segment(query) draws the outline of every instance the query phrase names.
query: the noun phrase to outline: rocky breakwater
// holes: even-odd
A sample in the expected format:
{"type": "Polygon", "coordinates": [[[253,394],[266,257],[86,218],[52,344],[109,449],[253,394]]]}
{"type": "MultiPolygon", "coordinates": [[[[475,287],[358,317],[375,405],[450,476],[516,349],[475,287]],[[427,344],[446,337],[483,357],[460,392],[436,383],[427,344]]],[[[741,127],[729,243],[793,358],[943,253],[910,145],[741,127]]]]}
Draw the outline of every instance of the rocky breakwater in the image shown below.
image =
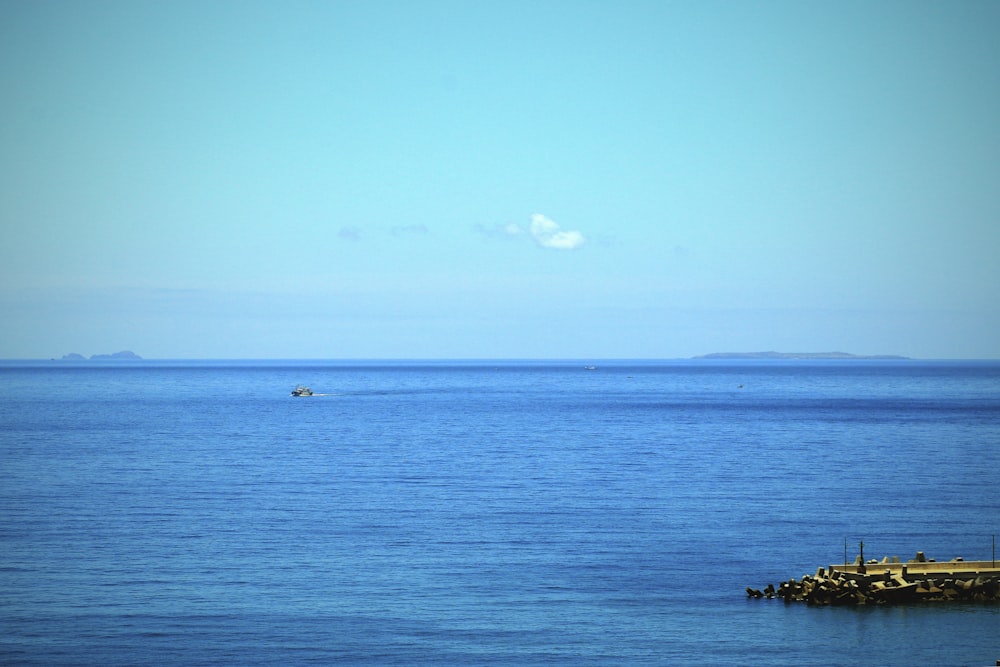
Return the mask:
{"type": "Polygon", "coordinates": [[[747,596],[756,599],[780,599],[786,602],[805,602],[812,605],[843,605],[896,604],[931,602],[963,602],[1000,603],[1000,574],[995,561],[965,561],[960,558],[945,562],[927,560],[921,551],[914,560],[901,564],[898,558],[861,562],[860,558],[852,565],[832,565],[828,568],[819,567],[815,574],[782,582],[777,588],[770,583],[763,590],[747,587],[747,596]]]}

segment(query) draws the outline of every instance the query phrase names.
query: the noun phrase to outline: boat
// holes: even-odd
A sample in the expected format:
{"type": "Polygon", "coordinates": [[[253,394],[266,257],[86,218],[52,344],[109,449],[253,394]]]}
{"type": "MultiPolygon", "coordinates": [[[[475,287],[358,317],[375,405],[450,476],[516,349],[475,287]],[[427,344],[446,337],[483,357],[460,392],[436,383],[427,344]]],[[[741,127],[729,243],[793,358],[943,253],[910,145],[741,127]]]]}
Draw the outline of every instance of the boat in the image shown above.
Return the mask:
{"type": "Polygon", "coordinates": [[[312,396],[313,394],[312,390],[308,387],[302,385],[298,385],[291,393],[290,395],[295,397],[299,397],[312,396]]]}

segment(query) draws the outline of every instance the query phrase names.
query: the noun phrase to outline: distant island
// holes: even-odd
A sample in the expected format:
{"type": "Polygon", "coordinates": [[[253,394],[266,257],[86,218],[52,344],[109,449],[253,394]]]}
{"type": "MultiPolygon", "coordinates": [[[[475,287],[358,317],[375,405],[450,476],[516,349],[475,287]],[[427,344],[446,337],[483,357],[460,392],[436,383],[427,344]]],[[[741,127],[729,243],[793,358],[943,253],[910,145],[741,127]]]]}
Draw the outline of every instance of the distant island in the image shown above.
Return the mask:
{"type": "MultiPolygon", "coordinates": [[[[125,361],[142,360],[140,356],[131,351],[126,350],[110,354],[96,354],[91,356],[88,360],[95,361],[125,361]]],[[[63,361],[85,361],[88,359],[79,353],[70,353],[65,355],[60,359],[63,361]]]]}
{"type": "Polygon", "coordinates": [[[895,355],[858,355],[841,352],[830,352],[790,353],[770,351],[763,352],[728,352],[707,354],[693,357],[694,359],[755,360],[905,360],[909,357],[895,355]]]}

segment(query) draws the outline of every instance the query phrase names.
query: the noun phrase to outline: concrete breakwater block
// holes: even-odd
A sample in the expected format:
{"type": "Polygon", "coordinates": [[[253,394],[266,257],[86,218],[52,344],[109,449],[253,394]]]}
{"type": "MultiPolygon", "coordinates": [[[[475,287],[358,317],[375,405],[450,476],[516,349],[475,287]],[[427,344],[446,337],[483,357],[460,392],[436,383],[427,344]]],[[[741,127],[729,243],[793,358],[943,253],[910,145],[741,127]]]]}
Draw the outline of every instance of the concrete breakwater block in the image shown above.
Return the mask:
{"type": "Polygon", "coordinates": [[[769,584],[762,590],[750,587],[746,588],[747,597],[755,599],[781,599],[787,602],[805,602],[812,605],[843,605],[898,604],[957,601],[983,603],[1000,603],[1000,570],[993,561],[966,561],[958,559],[941,563],[926,559],[922,551],[916,558],[903,565],[898,559],[869,562],[867,566],[858,562],[853,565],[832,565],[827,568],[819,567],[814,575],[804,575],[799,581],[793,578],[778,585],[769,584]]]}

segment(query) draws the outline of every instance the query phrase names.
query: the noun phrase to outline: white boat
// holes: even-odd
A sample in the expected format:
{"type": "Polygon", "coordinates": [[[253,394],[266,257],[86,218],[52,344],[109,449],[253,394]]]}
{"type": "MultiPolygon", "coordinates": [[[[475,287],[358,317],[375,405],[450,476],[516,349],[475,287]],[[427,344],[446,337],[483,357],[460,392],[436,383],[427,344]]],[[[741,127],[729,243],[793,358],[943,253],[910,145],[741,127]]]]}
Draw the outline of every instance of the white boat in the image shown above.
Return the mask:
{"type": "Polygon", "coordinates": [[[312,396],[313,394],[312,390],[308,387],[302,385],[298,385],[291,393],[290,395],[295,397],[312,396]]]}

